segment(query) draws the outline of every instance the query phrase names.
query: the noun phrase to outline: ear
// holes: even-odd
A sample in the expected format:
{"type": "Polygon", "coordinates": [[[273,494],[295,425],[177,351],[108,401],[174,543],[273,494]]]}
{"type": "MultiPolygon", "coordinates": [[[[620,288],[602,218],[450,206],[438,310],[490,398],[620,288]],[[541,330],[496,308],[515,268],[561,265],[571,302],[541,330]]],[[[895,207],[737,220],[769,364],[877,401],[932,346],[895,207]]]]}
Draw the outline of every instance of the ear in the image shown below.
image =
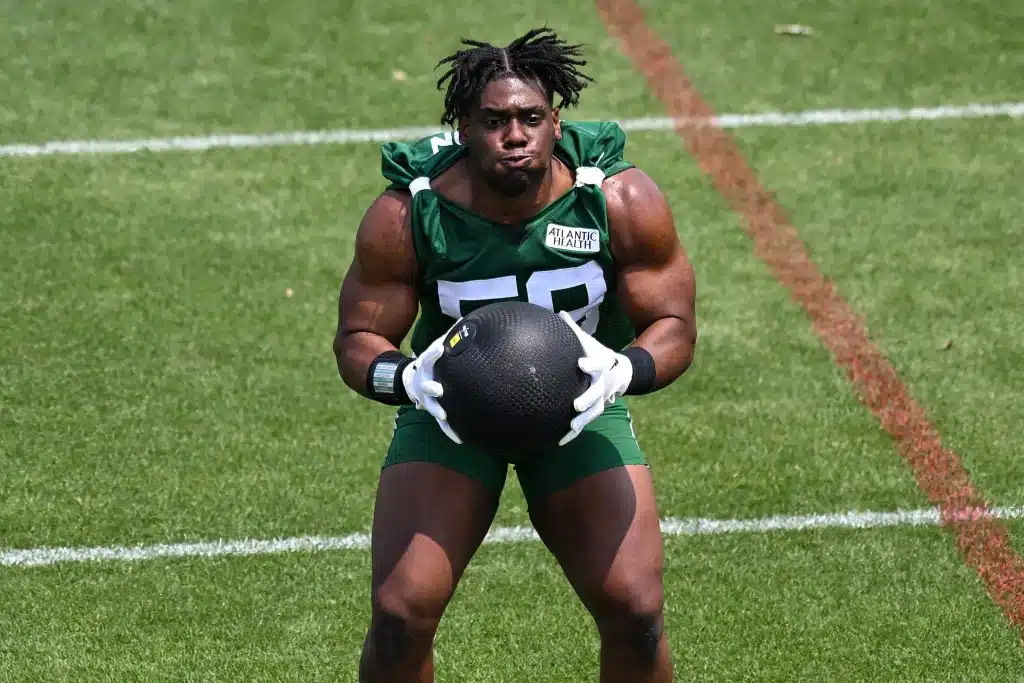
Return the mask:
{"type": "Polygon", "coordinates": [[[465,144],[467,137],[469,122],[468,118],[460,118],[458,121],[458,125],[457,130],[459,138],[461,144],[465,144]]]}
{"type": "Polygon", "coordinates": [[[554,108],[552,111],[552,117],[554,128],[554,136],[556,141],[561,140],[562,136],[561,128],[560,113],[560,108],[554,108]]]}

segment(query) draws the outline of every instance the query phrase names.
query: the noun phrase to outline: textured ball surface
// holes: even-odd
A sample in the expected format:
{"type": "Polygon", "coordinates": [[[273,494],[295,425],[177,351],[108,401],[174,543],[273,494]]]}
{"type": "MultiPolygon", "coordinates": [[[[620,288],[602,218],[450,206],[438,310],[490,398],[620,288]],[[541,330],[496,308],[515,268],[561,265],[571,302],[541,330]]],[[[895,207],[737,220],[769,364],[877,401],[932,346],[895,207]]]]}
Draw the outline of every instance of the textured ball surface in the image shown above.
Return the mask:
{"type": "Polygon", "coordinates": [[[444,394],[439,401],[448,414],[448,423],[465,443],[476,445],[512,462],[522,462],[542,449],[554,446],[569,431],[571,421],[576,414],[572,402],[590,386],[590,377],[579,369],[578,362],[585,352],[574,332],[557,314],[545,308],[525,302],[499,302],[482,307],[463,317],[445,339],[443,356],[435,363],[435,376],[444,388],[444,394]]]}

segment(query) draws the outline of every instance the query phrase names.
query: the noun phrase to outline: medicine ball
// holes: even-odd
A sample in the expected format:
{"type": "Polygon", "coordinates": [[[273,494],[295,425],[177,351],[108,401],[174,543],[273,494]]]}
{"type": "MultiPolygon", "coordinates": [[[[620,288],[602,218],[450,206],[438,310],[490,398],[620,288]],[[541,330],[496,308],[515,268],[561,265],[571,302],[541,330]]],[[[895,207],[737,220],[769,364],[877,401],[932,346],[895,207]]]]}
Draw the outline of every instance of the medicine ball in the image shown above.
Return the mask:
{"type": "Polygon", "coordinates": [[[584,353],[582,345],[569,325],[551,310],[531,303],[509,301],[486,305],[461,318],[445,337],[443,355],[435,362],[434,375],[445,390],[439,402],[446,411],[449,424],[466,444],[473,444],[511,463],[522,462],[543,449],[554,447],[571,428],[571,420],[577,415],[572,402],[590,386],[591,377],[579,369],[578,362],[584,353]]]}

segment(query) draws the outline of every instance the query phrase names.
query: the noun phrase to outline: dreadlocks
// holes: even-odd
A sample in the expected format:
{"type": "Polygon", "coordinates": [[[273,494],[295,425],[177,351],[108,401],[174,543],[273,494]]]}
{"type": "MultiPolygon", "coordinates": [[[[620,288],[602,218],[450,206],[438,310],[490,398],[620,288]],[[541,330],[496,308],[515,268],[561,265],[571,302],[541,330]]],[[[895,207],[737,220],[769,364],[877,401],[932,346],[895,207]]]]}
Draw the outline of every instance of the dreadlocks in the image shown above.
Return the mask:
{"type": "Polygon", "coordinates": [[[437,82],[438,89],[449,79],[441,123],[451,125],[466,115],[487,84],[494,80],[513,75],[535,80],[542,85],[550,102],[556,93],[561,97],[558,107],[575,106],[578,102],[580,92],[592,79],[579,71],[577,67],[586,65],[586,61],[579,59],[581,45],[568,45],[547,28],[539,28],[530,31],[504,48],[473,40],[463,39],[462,44],[473,46],[443,59],[436,65],[451,64],[450,68],[437,82]]]}

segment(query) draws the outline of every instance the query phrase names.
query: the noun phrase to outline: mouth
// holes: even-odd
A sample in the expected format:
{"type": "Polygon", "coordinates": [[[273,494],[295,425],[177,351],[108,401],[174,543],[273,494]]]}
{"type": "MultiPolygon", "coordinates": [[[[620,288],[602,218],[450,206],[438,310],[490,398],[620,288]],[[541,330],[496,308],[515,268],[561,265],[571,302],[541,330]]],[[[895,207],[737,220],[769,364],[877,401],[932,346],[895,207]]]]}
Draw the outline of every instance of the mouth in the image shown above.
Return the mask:
{"type": "Polygon", "coordinates": [[[532,155],[526,154],[516,154],[512,155],[508,155],[500,158],[498,163],[507,168],[517,169],[529,166],[533,159],[532,155]]]}

